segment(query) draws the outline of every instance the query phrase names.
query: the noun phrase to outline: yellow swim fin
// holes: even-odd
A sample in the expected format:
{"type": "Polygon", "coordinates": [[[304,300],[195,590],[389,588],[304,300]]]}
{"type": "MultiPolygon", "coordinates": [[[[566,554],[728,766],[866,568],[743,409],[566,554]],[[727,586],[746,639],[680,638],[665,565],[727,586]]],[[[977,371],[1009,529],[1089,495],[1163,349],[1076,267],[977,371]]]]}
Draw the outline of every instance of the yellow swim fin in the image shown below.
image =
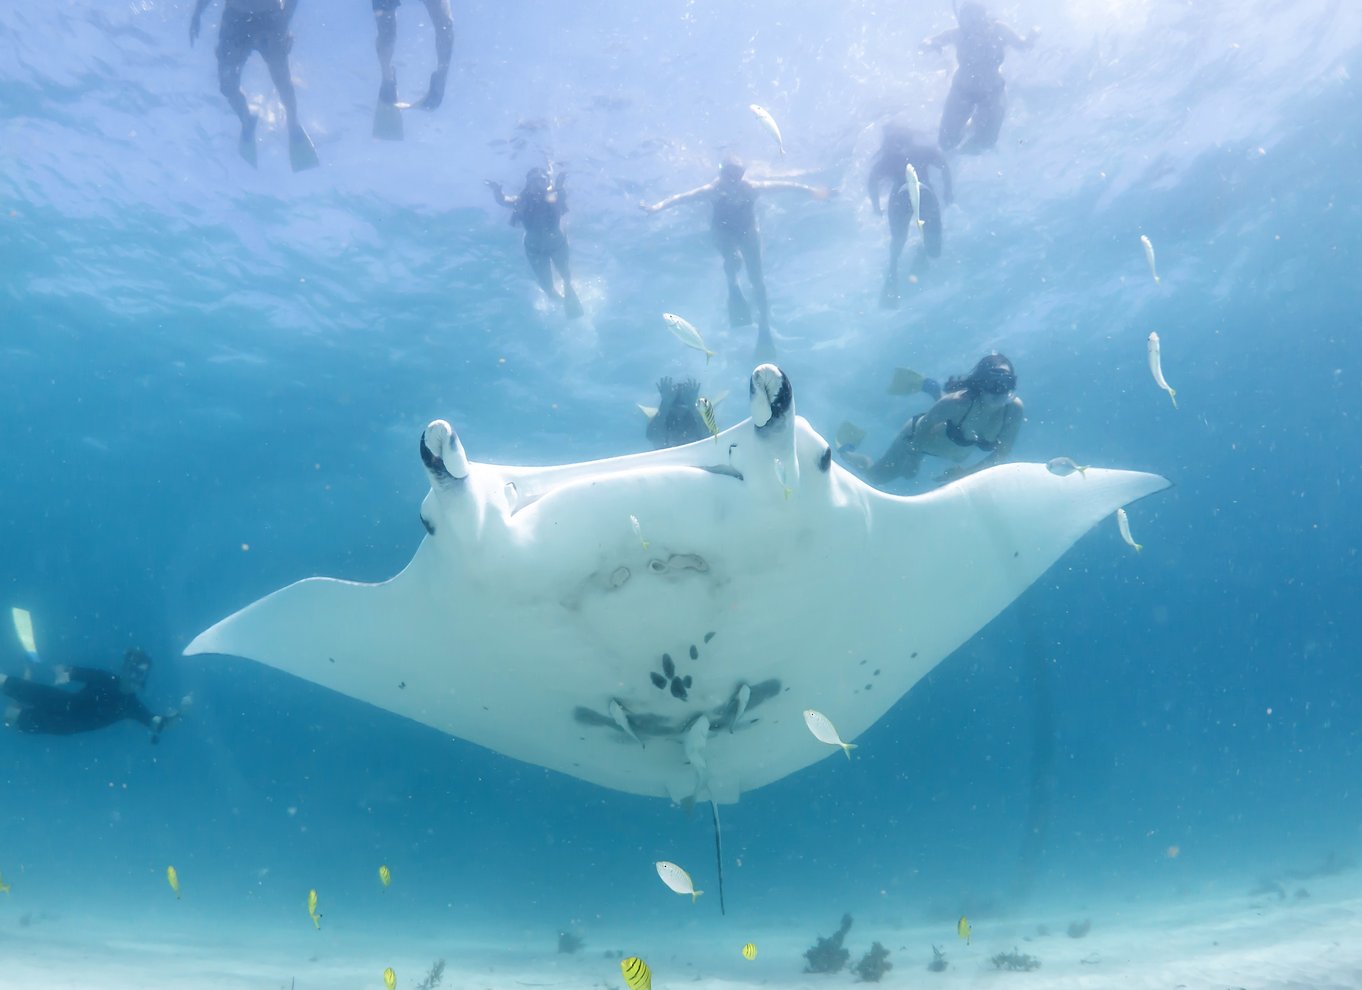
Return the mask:
{"type": "Polygon", "coordinates": [[[924,376],[912,369],[899,367],[895,369],[891,382],[888,388],[888,394],[895,395],[913,395],[923,390],[924,376]]]}
{"type": "Polygon", "coordinates": [[[835,439],[837,450],[854,449],[863,441],[868,433],[849,421],[844,421],[838,428],[835,439]]]}

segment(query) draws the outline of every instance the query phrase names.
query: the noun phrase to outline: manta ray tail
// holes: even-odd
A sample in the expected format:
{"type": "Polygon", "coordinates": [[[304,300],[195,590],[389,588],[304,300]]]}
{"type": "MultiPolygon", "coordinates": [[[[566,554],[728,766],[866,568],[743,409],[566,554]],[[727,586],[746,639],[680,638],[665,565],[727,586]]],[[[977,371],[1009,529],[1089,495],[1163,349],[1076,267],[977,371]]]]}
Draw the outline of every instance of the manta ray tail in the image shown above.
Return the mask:
{"type": "Polygon", "coordinates": [[[711,799],[710,804],[713,818],[718,874],[718,885],[721,913],[726,915],[724,898],[723,862],[721,831],[718,809],[715,801],[711,799]]]}

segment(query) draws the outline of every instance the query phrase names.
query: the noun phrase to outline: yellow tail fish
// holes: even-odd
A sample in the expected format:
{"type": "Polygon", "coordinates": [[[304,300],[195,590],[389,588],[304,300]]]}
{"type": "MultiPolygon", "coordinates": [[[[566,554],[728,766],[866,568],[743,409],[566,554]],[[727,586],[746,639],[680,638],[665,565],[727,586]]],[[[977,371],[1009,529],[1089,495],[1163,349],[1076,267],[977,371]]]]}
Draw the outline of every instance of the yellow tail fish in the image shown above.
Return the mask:
{"type": "Polygon", "coordinates": [[[645,962],[640,957],[630,957],[621,961],[620,965],[624,979],[630,990],[651,990],[651,971],[645,962]]]}
{"type": "Polygon", "coordinates": [[[962,915],[958,921],[957,930],[959,937],[965,939],[969,945],[972,932],[972,928],[966,916],[962,915]]]}
{"type": "Polygon", "coordinates": [[[382,885],[385,889],[391,884],[391,873],[389,867],[386,865],[381,865],[378,870],[378,875],[382,885]]]}
{"type": "Polygon", "coordinates": [[[320,916],[317,912],[318,902],[318,896],[316,890],[312,888],[309,892],[307,903],[308,913],[316,928],[320,930],[320,916]]]}
{"type": "Polygon", "coordinates": [[[180,899],[181,894],[177,871],[173,865],[166,868],[166,875],[168,883],[178,899],[180,899]]]}
{"type": "Polygon", "coordinates": [[[383,977],[387,990],[394,990],[396,983],[396,976],[393,969],[390,967],[384,970],[383,977]]]}

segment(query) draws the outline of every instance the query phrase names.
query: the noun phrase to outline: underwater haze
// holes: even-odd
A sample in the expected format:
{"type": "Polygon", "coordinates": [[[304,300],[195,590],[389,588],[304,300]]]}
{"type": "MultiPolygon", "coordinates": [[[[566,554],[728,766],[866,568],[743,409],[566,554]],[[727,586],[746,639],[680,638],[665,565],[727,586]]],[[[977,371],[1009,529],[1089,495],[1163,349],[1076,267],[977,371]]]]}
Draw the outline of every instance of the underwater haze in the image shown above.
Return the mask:
{"type": "MultiPolygon", "coordinates": [[[[237,156],[237,123],[217,87],[217,2],[191,48],[189,1],[75,2],[0,6],[0,606],[29,610],[44,663],[115,668],[130,645],[155,659],[144,697],[153,711],[194,704],[154,745],[135,722],[65,737],[0,730],[0,986],[66,986],[63,968],[97,943],[118,962],[102,986],[173,986],[178,947],[228,945],[196,987],[381,987],[386,958],[348,962],[388,938],[414,961],[397,972],[405,988],[436,958],[496,960],[470,987],[624,985],[613,951],[647,957],[659,988],[694,979],[842,987],[852,974],[803,974],[803,951],[851,912],[853,962],[880,931],[894,963],[889,986],[1009,986],[987,957],[1016,945],[1046,962],[1076,951],[1073,983],[1104,971],[1076,960],[1097,945],[1034,932],[1090,920],[1094,937],[1189,904],[1196,924],[1217,924],[1211,903],[1292,934],[1328,892],[1339,933],[1304,951],[1326,968],[1293,986],[1362,986],[1362,916],[1354,864],[1362,852],[1362,534],[1356,498],[1362,483],[1362,6],[1343,0],[1020,0],[990,4],[989,14],[1038,41],[1006,55],[1007,115],[995,149],[950,155],[956,201],[943,212],[944,250],[888,310],[879,304],[889,234],[863,195],[885,122],[904,121],[932,141],[956,61],[920,42],[956,24],[948,1],[454,3],[454,55],[443,107],[405,113],[402,142],[371,136],[379,75],[368,3],[301,0],[293,23],[292,76],[321,167],[292,172],[282,108],[258,55],[247,64],[243,90],[260,115],[258,167],[237,156]],[[422,540],[420,432],[434,418],[452,422],[474,462],[567,464],[651,449],[638,405],[657,405],[659,377],[698,378],[728,428],[746,416],[755,329],[728,326],[722,270],[700,205],[648,216],[638,206],[708,182],[726,155],[741,156],[753,177],[791,178],[837,190],[828,200],[772,193],[758,201],[778,359],[811,426],[826,438],[853,420],[874,455],[929,401],[885,390],[897,366],[945,379],[995,349],[1013,361],[1027,417],[1012,457],[1162,473],[1175,487],[1129,508],[1138,554],[1106,520],[861,736],[851,761],[832,755],[722,808],[726,915],[719,912],[711,812],[617,792],[518,761],[243,658],[180,656],[202,629],[274,590],[311,574],[380,582],[402,570],[422,540]],[[587,315],[569,321],[533,282],[520,240],[483,180],[515,190],[535,165],[566,177],[573,274],[587,315]],[[658,882],[653,861],[685,863],[706,896],[693,905],[658,882]],[[685,314],[716,353],[710,361],[666,331],[662,312],[685,314]],[[1178,407],[1150,379],[1145,340],[1154,330],[1178,407]],[[982,945],[991,925],[1007,938],[977,952],[956,935],[963,914],[982,945]],[[784,136],[784,158],[748,106],[766,106],[784,136]],[[323,898],[320,932],[302,910],[309,888],[323,898]],[[930,973],[931,944],[948,946],[949,970],[930,973]],[[558,953],[560,931],[583,939],[580,953],[558,953]],[[736,954],[754,940],[762,975],[736,954]],[[1139,237],[1158,250],[1153,280],[1139,237]]],[[[432,65],[432,26],[422,3],[399,8],[398,86],[415,100],[432,65]]],[[[20,677],[29,659],[7,627],[0,636],[0,673],[20,677]]],[[[1242,986],[1287,986],[1292,973],[1234,968],[1242,986]]],[[[1102,955],[1137,968],[1146,949],[1135,939],[1102,955]]],[[[1185,950],[1190,975],[1213,953],[1210,936],[1185,950]]],[[[926,492],[937,469],[889,490],[926,492]]]]}

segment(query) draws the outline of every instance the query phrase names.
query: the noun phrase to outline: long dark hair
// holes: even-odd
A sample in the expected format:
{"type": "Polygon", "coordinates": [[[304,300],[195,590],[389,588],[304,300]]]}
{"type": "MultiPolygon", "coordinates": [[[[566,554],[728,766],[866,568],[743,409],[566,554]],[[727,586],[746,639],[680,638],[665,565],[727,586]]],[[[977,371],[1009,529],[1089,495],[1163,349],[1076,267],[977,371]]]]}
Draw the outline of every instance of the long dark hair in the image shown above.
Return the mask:
{"type": "Polygon", "coordinates": [[[1009,390],[1015,387],[1016,381],[1015,369],[1009,359],[999,353],[993,353],[980,359],[969,373],[963,376],[953,376],[946,381],[943,391],[947,393],[962,391],[973,397],[977,397],[981,392],[989,390],[987,386],[994,383],[1005,383],[1010,381],[1009,390]]]}

